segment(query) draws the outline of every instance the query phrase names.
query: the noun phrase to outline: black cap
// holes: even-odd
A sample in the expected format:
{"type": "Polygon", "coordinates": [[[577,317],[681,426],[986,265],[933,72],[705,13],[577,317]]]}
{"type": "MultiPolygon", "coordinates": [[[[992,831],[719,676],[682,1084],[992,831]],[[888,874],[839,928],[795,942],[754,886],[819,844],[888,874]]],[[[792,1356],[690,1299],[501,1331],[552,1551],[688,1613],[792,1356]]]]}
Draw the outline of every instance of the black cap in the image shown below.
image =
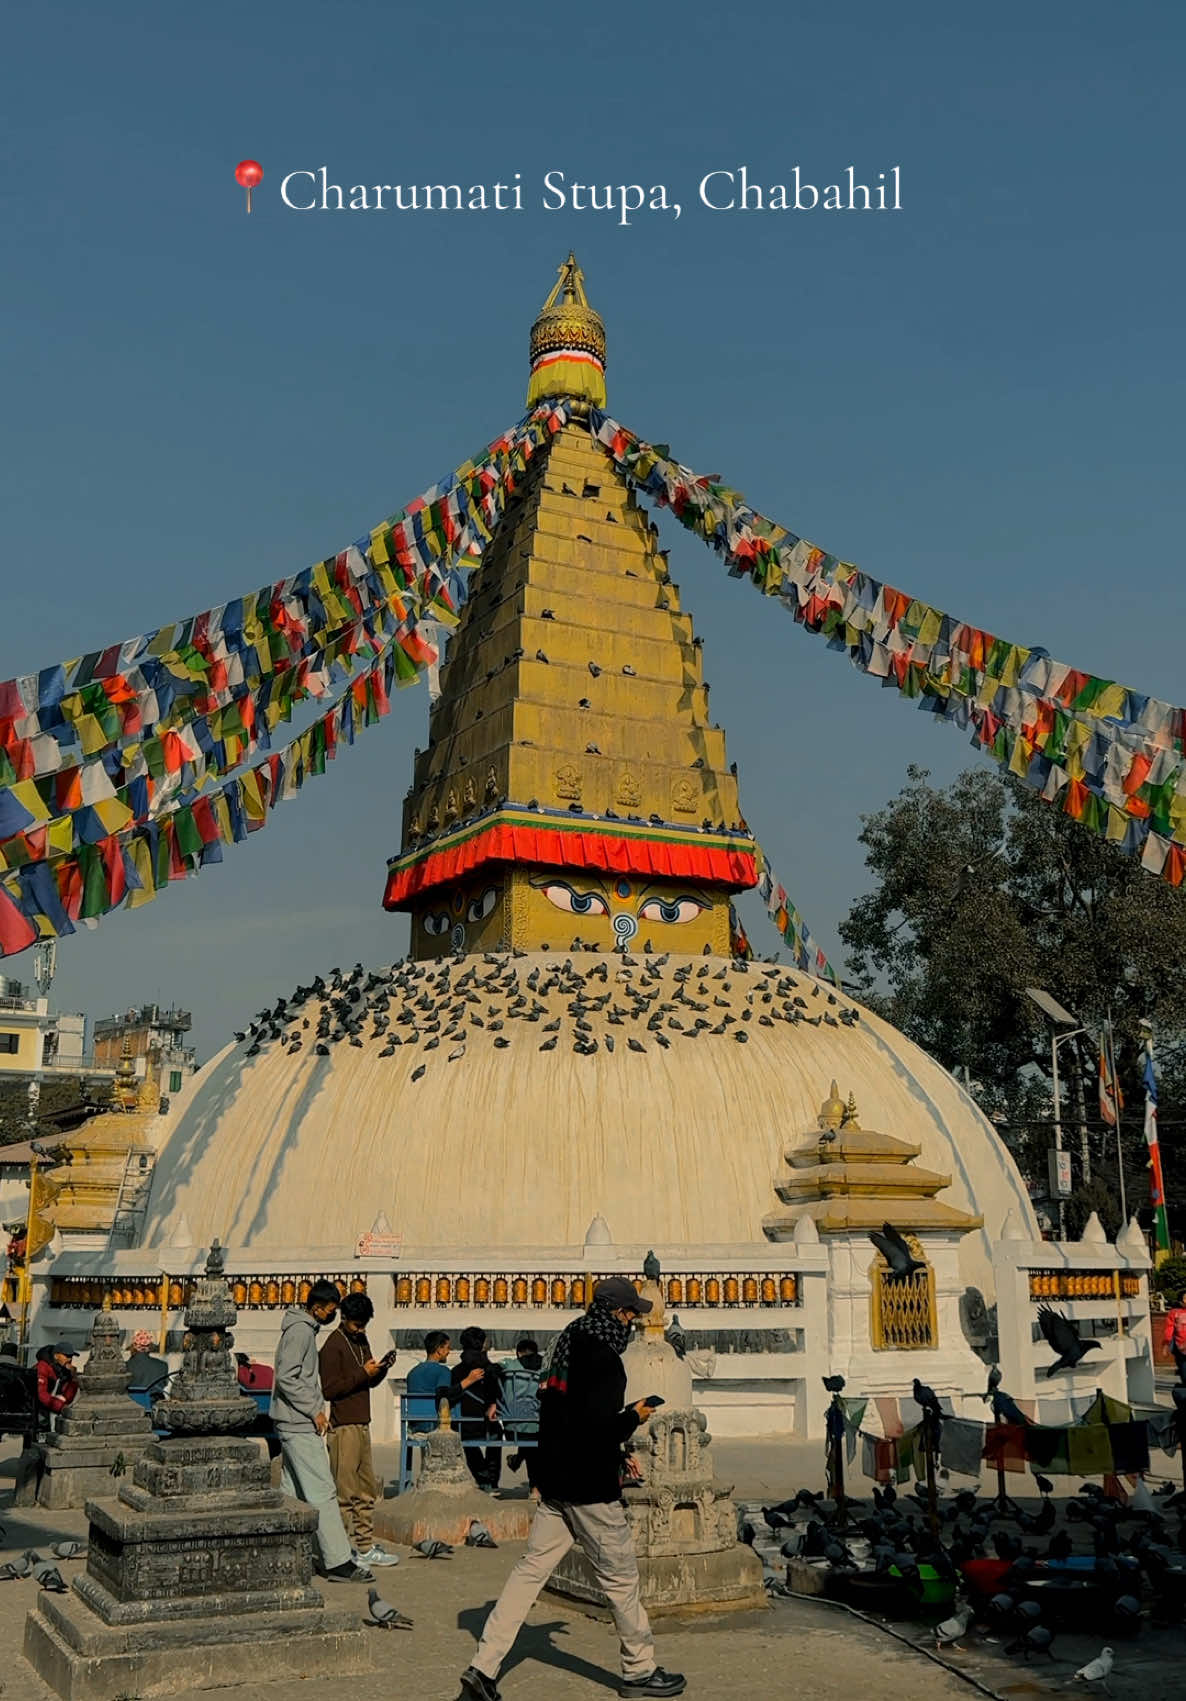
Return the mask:
{"type": "Polygon", "coordinates": [[[620,1277],[612,1277],[599,1282],[593,1288],[593,1301],[602,1303],[609,1310],[628,1309],[640,1315],[649,1314],[653,1308],[652,1300],[642,1298],[630,1281],[620,1277]]]}

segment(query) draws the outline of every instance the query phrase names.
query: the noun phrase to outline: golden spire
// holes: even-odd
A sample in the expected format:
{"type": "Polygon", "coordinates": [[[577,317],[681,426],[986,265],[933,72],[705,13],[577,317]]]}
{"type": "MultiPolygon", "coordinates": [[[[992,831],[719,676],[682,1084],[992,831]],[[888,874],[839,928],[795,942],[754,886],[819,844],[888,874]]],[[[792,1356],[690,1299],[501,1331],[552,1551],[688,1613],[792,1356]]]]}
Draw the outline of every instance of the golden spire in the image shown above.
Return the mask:
{"type": "Polygon", "coordinates": [[[857,1106],[854,1093],[850,1092],[849,1099],[844,1110],[841,1127],[854,1130],[859,1130],[857,1106]]]}
{"type": "Polygon", "coordinates": [[[582,272],[571,252],[558,271],[558,279],[532,327],[530,341],[531,374],[527,398],[529,408],[550,395],[584,399],[602,408],[605,404],[606,333],[601,317],[589,305],[582,272]]]}
{"type": "Polygon", "coordinates": [[[839,1094],[837,1082],[832,1080],[829,1097],[821,1105],[817,1120],[820,1131],[836,1130],[840,1128],[845,1115],[845,1105],[839,1094]]]}

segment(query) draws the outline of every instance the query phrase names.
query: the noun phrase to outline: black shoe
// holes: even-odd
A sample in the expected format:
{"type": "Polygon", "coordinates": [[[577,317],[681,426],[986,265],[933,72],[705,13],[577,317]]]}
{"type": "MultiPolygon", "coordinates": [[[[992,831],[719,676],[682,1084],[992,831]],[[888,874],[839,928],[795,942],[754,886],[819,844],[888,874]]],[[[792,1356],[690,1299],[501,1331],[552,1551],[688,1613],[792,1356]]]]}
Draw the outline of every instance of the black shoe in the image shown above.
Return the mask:
{"type": "Polygon", "coordinates": [[[374,1573],[366,1567],[348,1561],[336,1567],[326,1569],[322,1574],[325,1580],[331,1582],[369,1583],[375,1581],[374,1573]]]}
{"type": "Polygon", "coordinates": [[[681,1694],[687,1685],[683,1674],[671,1673],[657,1666],[647,1677],[633,1680],[620,1679],[618,1693],[620,1697],[669,1697],[681,1694]]]}
{"type": "Polygon", "coordinates": [[[470,1665],[461,1675],[462,1694],[457,1701],[501,1701],[500,1692],[493,1680],[470,1665]]]}

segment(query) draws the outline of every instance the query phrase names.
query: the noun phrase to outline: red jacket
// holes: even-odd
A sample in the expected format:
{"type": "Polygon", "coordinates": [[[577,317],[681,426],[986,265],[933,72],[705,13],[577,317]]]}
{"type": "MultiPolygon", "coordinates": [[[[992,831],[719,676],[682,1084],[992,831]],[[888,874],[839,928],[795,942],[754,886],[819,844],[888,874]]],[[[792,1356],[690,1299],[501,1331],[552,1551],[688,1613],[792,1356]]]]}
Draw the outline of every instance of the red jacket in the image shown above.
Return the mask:
{"type": "Polygon", "coordinates": [[[1179,1306],[1169,1310],[1166,1317],[1164,1337],[1164,1344],[1186,1353],[1186,1307],[1179,1306]]]}
{"type": "Polygon", "coordinates": [[[79,1385],[69,1372],[51,1361],[39,1360],[36,1367],[38,1405],[54,1413],[59,1413],[74,1400],[78,1392],[79,1385]]]}

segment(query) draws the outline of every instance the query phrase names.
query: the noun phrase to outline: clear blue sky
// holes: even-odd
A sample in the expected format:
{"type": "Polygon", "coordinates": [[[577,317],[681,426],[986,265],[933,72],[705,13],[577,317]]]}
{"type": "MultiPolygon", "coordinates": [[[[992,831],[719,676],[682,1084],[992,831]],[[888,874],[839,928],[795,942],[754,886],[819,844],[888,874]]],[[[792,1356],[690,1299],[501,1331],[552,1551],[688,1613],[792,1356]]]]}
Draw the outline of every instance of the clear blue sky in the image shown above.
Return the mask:
{"type": "MultiPolygon", "coordinates": [[[[392,5],[386,0],[163,6],[125,2],[112,8],[50,3],[11,10],[5,22],[2,523],[0,676],[27,671],[199,609],[304,566],[357,536],[518,417],[524,397],[527,329],[567,249],[574,246],[610,335],[609,404],[618,417],[701,470],[721,473],[778,520],[938,606],[1085,668],[1183,700],[1182,419],[1180,127],[1186,16],[1179,2],[1059,6],[853,3],[609,8],[392,5]],[[521,172],[527,211],[488,215],[286,212],[278,196],[284,173],[326,165],[339,183],[489,182],[521,172]],[[744,163],[758,182],[901,167],[904,211],[893,215],[716,213],[695,204],[700,176],[744,163]],[[684,216],[643,215],[625,230],[607,215],[542,210],[539,185],[548,169],[582,181],[666,183],[684,216]],[[250,220],[231,172],[245,155],[267,171],[250,220]]],[[[207,1056],[240,1018],[318,968],[400,954],[407,925],[377,907],[428,699],[421,688],[401,694],[395,714],[220,867],[62,944],[57,998],[94,1016],[147,998],[189,1003],[207,1056]]],[[[865,878],[857,823],[895,791],[912,759],[945,780],[974,758],[962,739],[863,679],[668,522],[674,571],[703,636],[713,706],[740,764],[745,812],[825,947],[865,878]]],[[[776,942],[750,912],[760,949],[776,942]]]]}

